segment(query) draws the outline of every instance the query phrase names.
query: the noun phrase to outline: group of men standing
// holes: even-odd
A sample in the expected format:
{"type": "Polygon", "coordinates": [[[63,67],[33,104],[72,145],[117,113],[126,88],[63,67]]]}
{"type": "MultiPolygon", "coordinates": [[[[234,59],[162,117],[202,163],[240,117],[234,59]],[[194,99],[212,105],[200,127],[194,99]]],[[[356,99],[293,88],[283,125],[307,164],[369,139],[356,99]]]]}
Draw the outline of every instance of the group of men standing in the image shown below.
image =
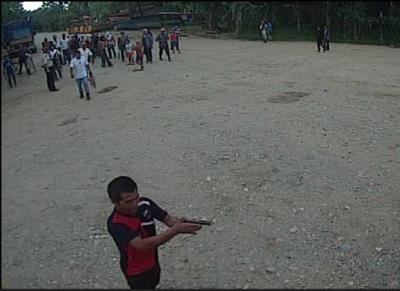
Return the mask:
{"type": "MultiPolygon", "coordinates": [[[[154,42],[153,35],[149,29],[143,29],[141,39],[136,41],[129,38],[122,30],[116,42],[113,35],[108,32],[104,35],[82,36],[74,35],[70,37],[63,34],[60,41],[55,34],[53,40],[49,42],[46,37],[42,43],[42,66],[46,74],[47,84],[49,91],[58,91],[55,85],[55,81],[62,77],[62,66],[68,64],[70,68],[71,77],[75,77],[78,89],[80,94],[80,98],[84,98],[84,93],[86,93],[86,98],[90,100],[89,83],[94,78],[89,64],[94,64],[97,55],[101,57],[101,67],[113,66],[111,59],[119,58],[125,63],[125,56],[129,60],[128,64],[134,64],[133,55],[136,54],[136,64],[140,65],[140,70],[143,70],[143,56],[146,56],[146,63],[153,63],[153,58],[152,51],[154,42]],[[118,54],[116,51],[116,46],[118,49],[118,54]]],[[[171,49],[174,53],[176,49],[180,53],[179,43],[180,33],[179,29],[175,27],[170,37],[164,28],[160,28],[160,33],[155,40],[159,42],[159,57],[161,61],[164,51],[171,62],[169,43],[171,39],[171,49]]]]}

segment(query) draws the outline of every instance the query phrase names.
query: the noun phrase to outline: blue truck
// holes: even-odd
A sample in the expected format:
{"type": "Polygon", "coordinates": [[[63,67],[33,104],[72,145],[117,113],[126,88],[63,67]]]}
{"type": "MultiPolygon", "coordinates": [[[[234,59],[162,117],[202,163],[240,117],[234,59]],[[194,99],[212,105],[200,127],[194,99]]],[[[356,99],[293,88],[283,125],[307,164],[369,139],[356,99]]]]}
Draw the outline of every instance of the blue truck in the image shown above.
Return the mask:
{"type": "Polygon", "coordinates": [[[33,26],[32,22],[30,18],[24,20],[12,21],[2,25],[2,45],[7,51],[11,58],[17,57],[20,46],[27,46],[31,53],[37,53],[37,48],[35,44],[34,37],[35,34],[33,30],[33,26]]]}

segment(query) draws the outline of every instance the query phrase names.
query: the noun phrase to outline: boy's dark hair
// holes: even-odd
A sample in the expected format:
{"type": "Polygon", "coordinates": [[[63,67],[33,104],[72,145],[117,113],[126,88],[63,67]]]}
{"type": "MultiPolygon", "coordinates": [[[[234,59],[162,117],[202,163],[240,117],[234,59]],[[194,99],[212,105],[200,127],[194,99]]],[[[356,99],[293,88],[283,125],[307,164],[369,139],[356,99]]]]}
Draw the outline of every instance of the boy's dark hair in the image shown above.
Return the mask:
{"type": "Polygon", "coordinates": [[[108,184],[107,189],[109,197],[112,202],[117,202],[121,201],[121,195],[122,193],[126,193],[135,192],[137,189],[137,185],[135,181],[128,177],[124,176],[120,176],[120,177],[115,178],[108,184]]]}

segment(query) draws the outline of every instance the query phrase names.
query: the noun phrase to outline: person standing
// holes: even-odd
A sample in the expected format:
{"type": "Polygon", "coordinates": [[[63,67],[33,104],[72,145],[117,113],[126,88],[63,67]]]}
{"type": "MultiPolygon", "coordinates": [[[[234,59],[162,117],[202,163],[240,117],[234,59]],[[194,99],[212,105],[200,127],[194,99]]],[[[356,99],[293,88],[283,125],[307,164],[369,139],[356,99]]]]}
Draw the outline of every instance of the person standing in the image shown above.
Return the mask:
{"type": "Polygon", "coordinates": [[[55,86],[55,82],[54,77],[55,73],[53,61],[49,53],[49,49],[50,48],[46,47],[43,49],[42,62],[42,67],[43,67],[46,74],[47,84],[49,91],[58,91],[58,90],[55,86]]]}
{"type": "Polygon", "coordinates": [[[78,90],[80,94],[80,98],[83,99],[84,95],[83,90],[85,91],[87,100],[90,100],[90,94],[88,76],[92,75],[91,69],[89,64],[86,58],[81,56],[80,50],[76,50],[75,57],[71,60],[70,69],[71,78],[74,78],[74,74],[73,71],[75,71],[75,78],[78,90]]]}
{"type": "Polygon", "coordinates": [[[268,38],[267,37],[267,26],[265,18],[264,20],[262,20],[259,27],[260,31],[260,33],[265,44],[266,43],[267,43],[268,38]]]}
{"type": "Polygon", "coordinates": [[[159,42],[159,59],[163,61],[162,56],[164,49],[166,53],[168,58],[168,61],[171,61],[171,57],[170,56],[168,40],[169,40],[168,34],[166,32],[165,28],[161,28],[160,31],[160,33],[155,40],[159,42]]]}
{"type": "Polygon", "coordinates": [[[92,51],[88,48],[87,42],[84,42],[82,45],[82,47],[78,49],[81,54],[81,56],[85,58],[88,62],[94,64],[94,60],[92,51]]]}
{"type": "Polygon", "coordinates": [[[184,220],[171,215],[150,199],[145,197],[140,197],[136,182],[130,178],[125,176],[121,176],[112,180],[107,186],[108,197],[115,207],[107,220],[107,229],[114,241],[120,253],[120,267],[130,289],[155,289],[159,283],[161,270],[158,257],[158,247],[164,244],[179,234],[194,234],[201,229],[201,225],[183,222],[184,220]],[[162,222],[169,227],[167,230],[157,234],[155,224],[155,219],[162,222]]]}
{"type": "Polygon", "coordinates": [[[68,60],[68,64],[70,64],[71,58],[69,48],[69,41],[66,37],[65,32],[63,35],[62,33],[62,38],[60,41],[60,45],[63,56],[63,63],[61,64],[65,65],[67,62],[68,60]]]}
{"type": "Polygon", "coordinates": [[[149,33],[147,29],[143,29],[142,40],[143,47],[144,49],[144,53],[146,57],[146,63],[152,63],[152,42],[153,42],[149,33]]]}
{"type": "Polygon", "coordinates": [[[113,57],[116,58],[115,44],[115,40],[112,34],[111,33],[107,33],[106,35],[107,45],[108,55],[109,53],[109,59],[112,59],[112,55],[113,53],[113,57]]]}
{"type": "Polygon", "coordinates": [[[323,47],[324,32],[322,28],[319,25],[317,28],[317,44],[318,52],[320,52],[320,48],[321,46],[323,47]]]}
{"type": "Polygon", "coordinates": [[[13,86],[12,82],[13,82],[15,87],[17,86],[16,81],[16,75],[14,65],[11,59],[8,55],[4,55],[3,62],[3,74],[6,74],[7,78],[10,88],[14,87],[13,86]]]}
{"type": "Polygon", "coordinates": [[[330,32],[327,26],[325,24],[324,29],[324,33],[323,42],[324,52],[327,51],[329,51],[330,47],[329,45],[330,41],[330,32]]]}
{"type": "Polygon", "coordinates": [[[111,67],[113,65],[109,59],[108,59],[106,51],[106,40],[103,34],[100,38],[99,43],[98,45],[101,59],[101,67],[106,67],[106,63],[107,61],[107,65],[111,67]]]}
{"type": "Polygon", "coordinates": [[[126,65],[134,65],[134,48],[135,44],[133,39],[131,40],[128,39],[127,43],[126,44],[126,52],[128,60],[128,64],[126,65]]]}
{"type": "Polygon", "coordinates": [[[175,52],[175,48],[180,55],[179,42],[179,32],[177,27],[175,27],[172,34],[171,35],[171,48],[173,55],[175,52]]]}
{"type": "Polygon", "coordinates": [[[272,21],[270,20],[269,19],[266,23],[266,28],[267,36],[269,41],[272,41],[272,21]]]}
{"type": "Polygon", "coordinates": [[[62,78],[62,67],[60,59],[61,52],[58,51],[54,43],[50,42],[50,48],[49,53],[51,58],[53,62],[54,68],[54,78],[57,82],[58,78],[56,72],[58,73],[60,78],[62,78]]]}
{"type": "Polygon", "coordinates": [[[26,61],[27,61],[27,59],[28,49],[26,45],[22,45],[20,46],[19,55],[19,70],[18,75],[21,75],[22,73],[22,68],[24,64],[26,69],[28,75],[33,74],[31,73],[26,61]]]}
{"type": "Polygon", "coordinates": [[[140,70],[142,70],[144,69],[143,60],[143,50],[142,45],[139,41],[137,42],[136,43],[134,49],[136,56],[136,65],[137,63],[140,67],[140,70]]]}
{"type": "Polygon", "coordinates": [[[120,53],[121,59],[124,63],[125,59],[125,48],[127,40],[127,38],[124,32],[122,30],[118,39],[118,46],[120,53]]]}

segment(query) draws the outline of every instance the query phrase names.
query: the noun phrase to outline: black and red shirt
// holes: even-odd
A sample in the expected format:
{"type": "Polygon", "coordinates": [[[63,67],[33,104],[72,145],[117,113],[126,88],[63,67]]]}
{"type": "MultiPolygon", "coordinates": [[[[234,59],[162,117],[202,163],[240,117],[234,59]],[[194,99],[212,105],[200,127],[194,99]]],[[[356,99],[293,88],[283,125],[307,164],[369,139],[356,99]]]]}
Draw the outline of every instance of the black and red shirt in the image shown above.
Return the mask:
{"type": "Polygon", "coordinates": [[[156,248],[143,251],[138,250],[129,246],[128,242],[138,236],[144,238],[156,235],[156,231],[154,218],[161,221],[167,216],[167,212],[159,207],[158,205],[148,198],[141,197],[138,204],[138,208],[136,216],[128,216],[120,213],[114,209],[107,221],[107,228],[114,240],[120,252],[120,265],[125,276],[135,276],[153,268],[158,265],[158,256],[156,248]]]}

